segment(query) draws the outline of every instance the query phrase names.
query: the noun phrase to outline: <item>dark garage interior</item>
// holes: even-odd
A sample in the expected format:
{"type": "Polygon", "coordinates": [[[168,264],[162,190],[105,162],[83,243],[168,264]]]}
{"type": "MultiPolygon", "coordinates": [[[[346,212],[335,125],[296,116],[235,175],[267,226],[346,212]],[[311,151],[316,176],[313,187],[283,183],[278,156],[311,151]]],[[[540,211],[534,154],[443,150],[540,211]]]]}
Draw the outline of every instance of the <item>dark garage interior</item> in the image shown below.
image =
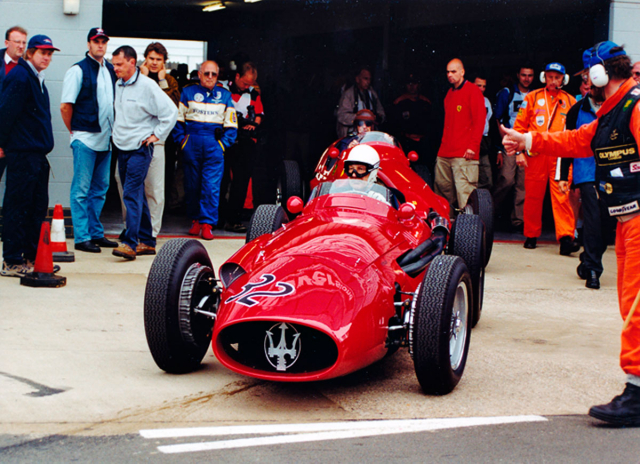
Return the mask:
{"type": "MultiPolygon", "coordinates": [[[[208,42],[208,58],[216,60],[223,68],[238,55],[255,62],[259,72],[258,82],[265,109],[260,163],[254,170],[254,205],[273,202],[275,197],[275,179],[279,161],[286,157],[301,160],[307,178],[325,148],[336,138],[334,112],[342,85],[349,82],[358,65],[367,64],[373,72],[373,85],[386,109],[404,90],[405,77],[411,72],[421,77],[422,93],[432,102],[432,120],[428,135],[433,155],[437,150],[442,129],[442,103],[448,87],[445,71],[446,63],[455,56],[463,60],[468,78],[482,73],[488,80],[486,96],[493,98],[506,78],[514,77],[520,63],[526,62],[534,65],[537,74],[548,61],[561,61],[572,75],[581,69],[581,54],[584,49],[608,37],[609,1],[601,0],[570,1],[490,0],[447,0],[413,1],[385,0],[361,1],[311,0],[265,0],[255,3],[245,3],[239,0],[224,1],[226,9],[213,12],[203,12],[202,7],[213,2],[189,0],[104,0],[103,25],[112,36],[199,40],[208,42]],[[287,135],[302,135],[304,147],[288,148],[286,142],[296,139],[287,135]]],[[[568,85],[569,93],[578,94],[578,78],[568,85]]],[[[541,86],[537,77],[534,86],[541,86]]]]}

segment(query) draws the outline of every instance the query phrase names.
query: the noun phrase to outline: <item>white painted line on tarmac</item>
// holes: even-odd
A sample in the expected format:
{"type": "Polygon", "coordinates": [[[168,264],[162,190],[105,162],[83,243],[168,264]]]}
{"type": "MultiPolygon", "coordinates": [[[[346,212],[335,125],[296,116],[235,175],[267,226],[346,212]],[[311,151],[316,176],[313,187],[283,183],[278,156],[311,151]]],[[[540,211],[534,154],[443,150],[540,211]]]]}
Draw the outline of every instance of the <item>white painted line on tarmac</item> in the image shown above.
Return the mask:
{"type": "Polygon", "coordinates": [[[548,421],[542,416],[528,415],[530,416],[514,416],[434,419],[367,421],[295,424],[284,424],[249,426],[211,427],[147,430],[141,430],[140,434],[145,438],[175,438],[201,436],[266,435],[273,435],[265,437],[225,440],[220,441],[159,446],[157,450],[168,454],[274,445],[366,437],[405,433],[409,433],[476,426],[548,421]],[[292,435],[277,435],[288,433],[292,435]]]}

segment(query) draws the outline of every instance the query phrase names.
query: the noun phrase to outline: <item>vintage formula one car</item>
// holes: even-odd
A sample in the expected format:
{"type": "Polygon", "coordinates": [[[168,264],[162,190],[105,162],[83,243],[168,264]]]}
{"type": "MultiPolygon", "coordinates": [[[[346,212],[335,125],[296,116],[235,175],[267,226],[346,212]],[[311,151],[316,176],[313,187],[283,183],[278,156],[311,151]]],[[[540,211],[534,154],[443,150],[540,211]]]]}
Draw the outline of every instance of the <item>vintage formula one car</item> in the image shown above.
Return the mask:
{"type": "Polygon", "coordinates": [[[388,150],[384,143],[370,143],[380,154],[380,185],[353,179],[319,179],[305,205],[297,196],[287,200],[288,214],[280,205],[259,205],[251,219],[246,244],[220,267],[218,280],[204,245],[193,239],[172,239],[161,248],[151,268],[145,293],[144,314],[147,342],[157,366],[170,373],[186,373],[198,368],[210,344],[219,362],[237,373],[274,381],[314,381],[346,375],[390,355],[400,347],[407,347],[413,359],[418,380],[426,394],[447,394],[457,385],[465,369],[472,327],[479,320],[483,297],[486,241],[482,219],[476,214],[460,214],[450,228],[448,206],[409,166],[409,161],[400,150],[388,150]]]}

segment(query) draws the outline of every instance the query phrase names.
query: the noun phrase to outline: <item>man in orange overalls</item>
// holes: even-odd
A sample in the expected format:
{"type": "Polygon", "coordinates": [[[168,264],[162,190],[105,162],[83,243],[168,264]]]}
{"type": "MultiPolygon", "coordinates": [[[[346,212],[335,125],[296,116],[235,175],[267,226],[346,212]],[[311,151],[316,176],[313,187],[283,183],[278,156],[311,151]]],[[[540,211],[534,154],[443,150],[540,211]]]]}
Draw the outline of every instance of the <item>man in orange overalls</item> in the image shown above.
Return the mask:
{"type": "MultiPolygon", "coordinates": [[[[547,185],[549,182],[556,233],[556,237],[560,242],[560,254],[569,255],[579,248],[574,241],[575,223],[574,214],[569,201],[569,191],[561,191],[556,179],[557,159],[548,157],[525,158],[524,154],[517,154],[516,164],[525,167],[525,194],[523,218],[524,222],[525,248],[531,249],[536,248],[537,240],[542,230],[542,217],[543,203],[547,185]]],[[[549,63],[541,75],[541,81],[546,84],[544,88],[529,92],[519,110],[513,129],[521,133],[530,132],[554,132],[564,130],[567,112],[575,102],[575,98],[560,88],[568,81],[564,66],[559,63],[549,63]]]]}
{"type": "Polygon", "coordinates": [[[529,149],[531,154],[543,153],[573,157],[590,157],[595,153],[598,193],[606,204],[610,215],[618,220],[616,240],[616,249],[618,280],[617,284],[620,313],[624,322],[621,339],[620,366],[627,375],[627,382],[624,392],[613,399],[610,403],[594,406],[589,411],[589,415],[612,424],[626,426],[640,426],[640,310],[635,310],[640,293],[640,107],[640,87],[632,77],[630,60],[623,48],[610,41],[600,43],[583,53],[583,62],[589,73],[593,85],[603,92],[604,103],[598,111],[596,120],[575,130],[552,134],[546,133],[520,134],[510,129],[501,128],[506,134],[503,143],[509,155],[518,150],[529,149]]]}

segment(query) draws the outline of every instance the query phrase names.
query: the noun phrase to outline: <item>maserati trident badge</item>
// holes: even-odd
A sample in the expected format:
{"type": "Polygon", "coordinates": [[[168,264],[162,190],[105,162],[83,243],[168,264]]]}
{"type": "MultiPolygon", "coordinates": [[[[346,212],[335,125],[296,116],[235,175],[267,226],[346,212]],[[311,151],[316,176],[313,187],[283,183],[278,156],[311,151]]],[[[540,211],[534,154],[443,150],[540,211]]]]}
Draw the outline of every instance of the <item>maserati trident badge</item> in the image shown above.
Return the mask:
{"type": "Polygon", "coordinates": [[[265,354],[268,361],[277,371],[285,371],[293,365],[299,359],[301,347],[300,334],[293,326],[289,326],[283,322],[274,325],[267,331],[264,342],[265,350],[265,354]],[[276,347],[274,343],[274,332],[279,328],[280,330],[280,338],[276,347]],[[288,334],[288,329],[291,329],[288,334]]]}

